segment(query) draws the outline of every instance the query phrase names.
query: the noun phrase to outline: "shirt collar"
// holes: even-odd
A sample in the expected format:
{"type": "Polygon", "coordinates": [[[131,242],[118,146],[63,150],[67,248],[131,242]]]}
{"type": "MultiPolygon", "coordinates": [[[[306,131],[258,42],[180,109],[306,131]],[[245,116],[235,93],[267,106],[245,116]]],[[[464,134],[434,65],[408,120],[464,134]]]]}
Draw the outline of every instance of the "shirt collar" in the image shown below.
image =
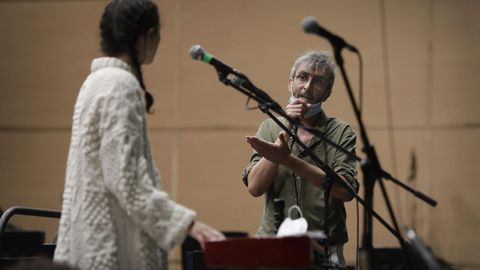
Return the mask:
{"type": "Polygon", "coordinates": [[[131,73],[132,73],[132,69],[127,63],[123,61],[118,58],[112,57],[101,57],[93,60],[91,64],[91,72],[93,72],[103,68],[106,68],[111,67],[123,69],[131,73]]]}

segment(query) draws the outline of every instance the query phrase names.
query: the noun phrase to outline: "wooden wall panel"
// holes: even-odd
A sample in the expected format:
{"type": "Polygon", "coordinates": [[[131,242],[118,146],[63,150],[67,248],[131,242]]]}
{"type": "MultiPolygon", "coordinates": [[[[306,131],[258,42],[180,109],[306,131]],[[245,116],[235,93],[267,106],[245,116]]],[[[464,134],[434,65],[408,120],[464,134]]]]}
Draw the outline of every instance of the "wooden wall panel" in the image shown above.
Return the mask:
{"type": "MultiPolygon", "coordinates": [[[[369,9],[376,1],[366,1],[362,4],[356,4],[350,1],[339,1],[335,4],[323,2],[306,1],[293,9],[290,1],[249,1],[243,2],[209,1],[209,8],[205,8],[205,2],[187,1],[184,5],[184,52],[193,44],[202,44],[204,48],[226,63],[244,72],[258,86],[266,91],[283,105],[288,100],[289,94],[286,86],[291,66],[296,57],[303,52],[314,48],[331,49],[330,45],[321,38],[304,34],[300,26],[302,19],[307,15],[317,16],[325,26],[333,27],[335,21],[335,31],[342,31],[354,35],[352,41],[372,45],[372,38],[358,35],[378,25],[377,16],[369,9]],[[361,22],[358,27],[352,27],[351,23],[339,21],[335,14],[342,14],[342,18],[349,17],[361,22]]],[[[243,105],[246,99],[232,88],[227,88],[220,83],[212,67],[207,67],[199,63],[191,63],[189,56],[185,53],[184,72],[181,111],[186,113],[191,107],[196,114],[182,114],[181,122],[190,125],[204,125],[210,121],[216,122],[219,126],[229,125],[256,126],[263,116],[246,117],[243,105]],[[209,107],[203,104],[214,104],[209,107]]],[[[331,106],[343,118],[347,120],[353,119],[349,101],[345,99],[331,97],[338,102],[331,106]]],[[[334,91],[342,97],[347,97],[339,75],[334,91]]],[[[385,123],[384,113],[368,114],[374,123],[385,123]]],[[[380,59],[374,58],[366,62],[366,66],[381,69],[376,62],[380,59]]],[[[366,80],[367,86],[376,85],[375,76],[371,72],[366,80]]],[[[384,99],[374,103],[380,110],[384,110],[384,99]]],[[[369,92],[367,96],[381,99],[382,94],[369,92]]],[[[367,55],[380,49],[367,47],[367,55]]],[[[356,58],[348,57],[349,63],[355,64],[356,58]]],[[[372,32],[376,38],[379,32],[372,32]]],[[[351,72],[358,76],[356,69],[351,72]]]]}
{"type": "MultiPolygon", "coordinates": [[[[411,225],[412,204],[417,206],[417,232],[446,259],[456,263],[480,263],[471,252],[479,247],[475,232],[479,222],[473,207],[479,204],[474,192],[478,187],[473,169],[478,145],[478,95],[479,40],[478,36],[480,3],[470,0],[413,1],[350,0],[330,1],[247,0],[242,1],[204,0],[157,0],[162,14],[162,40],[155,62],[143,68],[146,84],[156,98],[155,113],[148,117],[153,152],[162,175],[162,186],[174,198],[198,211],[200,218],[222,229],[256,232],[264,198],[250,197],[239,178],[251,151],[244,141],[244,135],[255,133],[258,125],[266,116],[258,110],[248,111],[244,108],[246,98],[235,90],[220,83],[212,67],[191,59],[187,52],[191,45],[200,44],[220,60],[241,70],[257,85],[282,104],[286,103],[289,95],[286,85],[291,64],[301,52],[314,48],[331,49],[330,44],[321,38],[303,33],[299,24],[306,15],[316,16],[320,24],[358,47],[362,52],[364,63],[364,104],[363,117],[384,168],[402,180],[409,179],[411,150],[417,154],[417,180],[411,184],[439,201],[439,207],[431,208],[413,199],[411,195],[386,182],[402,225],[411,225]]],[[[74,100],[94,58],[100,55],[98,44],[98,21],[106,1],[0,1],[0,50],[5,52],[0,67],[0,203],[3,208],[20,204],[59,209],[58,195],[62,191],[74,100]]],[[[334,93],[325,105],[326,112],[349,122],[359,131],[338,68],[334,93]]],[[[348,203],[350,240],[346,247],[347,261],[354,262],[355,249],[355,203],[348,203]]],[[[344,50],[343,55],[354,92],[358,98],[358,64],[356,56],[344,50]]],[[[375,224],[375,244],[399,246],[383,229],[375,224]]],[[[56,229],[56,224],[21,218],[17,222],[23,226],[45,226],[51,235],[56,229]]],[[[382,216],[388,217],[377,189],[375,204],[382,216]]],[[[364,156],[358,139],[358,155],[364,156]]],[[[177,250],[171,258],[178,264],[177,250]]]]}
{"type": "MultiPolygon", "coordinates": [[[[432,140],[430,131],[426,129],[413,129],[399,130],[395,132],[395,150],[397,166],[397,173],[394,174],[398,179],[412,188],[438,200],[434,195],[432,189],[432,180],[431,171],[432,163],[431,159],[432,153],[431,144],[432,140]]],[[[400,193],[400,197],[401,205],[397,205],[403,214],[403,224],[413,229],[425,240],[429,243],[430,231],[430,213],[436,210],[425,203],[403,188],[396,187],[396,192],[400,193]]]]}
{"type": "MultiPolygon", "coordinates": [[[[61,206],[61,198],[63,190],[63,186],[68,143],[70,138],[69,134],[65,132],[0,132],[0,169],[1,173],[0,178],[0,204],[4,210],[13,206],[23,206],[59,210],[61,206]]],[[[19,224],[25,228],[41,230],[46,229],[50,239],[56,233],[58,220],[53,222],[43,218],[29,218],[19,217],[19,224]]]]}
{"type": "Polygon", "coordinates": [[[480,2],[467,1],[440,1],[434,5],[433,12],[433,92],[432,98],[433,106],[432,111],[433,123],[437,125],[478,125],[480,118],[480,109],[477,103],[480,99],[478,72],[480,68],[480,29],[480,20],[477,15],[480,8],[480,2]]]}
{"type": "Polygon", "coordinates": [[[244,141],[244,136],[253,132],[245,131],[222,131],[194,132],[186,132],[181,135],[180,146],[179,196],[178,200],[197,211],[200,219],[224,230],[248,231],[251,235],[255,235],[262,209],[263,198],[254,198],[250,196],[241,179],[244,167],[248,164],[250,149],[244,141]]]}
{"type": "Polygon", "coordinates": [[[97,27],[103,3],[96,1],[92,2],[86,1],[33,1],[5,2],[1,1],[0,6],[0,32],[3,38],[0,44],[0,50],[4,53],[3,60],[0,66],[1,81],[0,116],[0,125],[18,127],[63,127],[70,126],[73,104],[74,100],[84,78],[88,74],[91,58],[99,52],[97,45],[97,27]]]}
{"type": "Polygon", "coordinates": [[[381,91],[391,91],[392,116],[393,124],[400,126],[416,127],[427,124],[432,116],[429,115],[430,107],[431,92],[429,80],[432,57],[431,46],[431,4],[427,1],[385,1],[385,31],[386,38],[383,44],[387,50],[386,60],[389,66],[385,66],[389,81],[384,87],[376,90],[381,91]],[[408,13],[408,19],[405,18],[408,13]]]}
{"type": "Polygon", "coordinates": [[[186,53],[180,50],[182,32],[180,20],[182,14],[180,1],[159,1],[158,5],[161,15],[161,21],[162,25],[161,34],[161,42],[158,49],[155,61],[150,65],[143,67],[145,83],[148,89],[154,96],[155,100],[154,107],[155,113],[149,116],[149,126],[153,128],[166,128],[169,130],[179,125],[178,118],[180,113],[179,106],[179,88],[183,79],[181,77],[181,67],[178,63],[182,53],[186,53]]]}
{"type": "Polygon", "coordinates": [[[441,255],[451,260],[470,264],[479,263],[475,251],[480,239],[477,228],[480,224],[480,214],[477,210],[479,203],[477,192],[478,188],[478,172],[475,165],[480,148],[478,141],[480,134],[479,130],[448,129],[435,131],[432,136],[434,148],[432,154],[432,193],[439,201],[439,205],[431,213],[432,217],[431,228],[431,243],[441,255]]]}

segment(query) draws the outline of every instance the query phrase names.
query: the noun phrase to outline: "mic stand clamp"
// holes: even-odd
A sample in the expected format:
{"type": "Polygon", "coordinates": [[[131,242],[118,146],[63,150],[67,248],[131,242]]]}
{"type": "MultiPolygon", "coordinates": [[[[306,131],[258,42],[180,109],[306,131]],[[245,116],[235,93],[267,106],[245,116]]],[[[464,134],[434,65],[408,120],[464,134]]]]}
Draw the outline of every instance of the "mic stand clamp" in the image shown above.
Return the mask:
{"type": "Polygon", "coordinates": [[[228,71],[221,69],[217,67],[215,67],[216,73],[217,71],[218,78],[222,83],[228,86],[231,85],[231,79],[228,78],[228,75],[232,74],[236,76],[238,76],[239,72],[235,70],[228,71]]]}

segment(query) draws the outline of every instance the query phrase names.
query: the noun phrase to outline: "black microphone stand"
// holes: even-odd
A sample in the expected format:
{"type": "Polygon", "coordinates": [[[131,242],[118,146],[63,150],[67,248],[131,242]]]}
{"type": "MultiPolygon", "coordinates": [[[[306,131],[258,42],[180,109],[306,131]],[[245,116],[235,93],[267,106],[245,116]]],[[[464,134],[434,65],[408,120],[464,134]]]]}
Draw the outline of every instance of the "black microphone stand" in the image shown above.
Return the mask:
{"type": "MultiPolygon", "coordinates": [[[[375,182],[378,181],[382,194],[395,229],[396,235],[400,236],[400,230],[391,204],[382,179],[384,178],[390,180],[411,192],[416,196],[433,206],[437,205],[437,202],[425,195],[410,188],[393,177],[387,172],[382,169],[374,147],[370,142],[359,110],[355,100],[351,86],[344,66],[344,62],[342,57],[341,52],[345,45],[330,39],[331,44],[334,49],[335,60],[340,68],[343,79],[346,86],[351,103],[360,129],[360,136],[364,146],[363,150],[367,156],[366,161],[361,162],[361,166],[364,177],[364,186],[366,209],[373,209],[373,195],[375,182]]],[[[367,254],[367,262],[369,269],[374,269],[373,229],[372,228],[372,215],[366,211],[364,213],[364,233],[362,241],[362,248],[367,254]]],[[[397,237],[404,253],[407,263],[409,269],[413,269],[410,256],[407,251],[407,246],[405,241],[401,238],[397,237]]]]}
{"type": "MultiPolygon", "coordinates": [[[[330,240],[330,223],[329,219],[330,209],[329,211],[330,205],[330,198],[332,183],[327,176],[324,180],[323,186],[325,191],[324,194],[324,230],[327,237],[326,238],[324,244],[325,248],[325,252],[324,256],[328,261],[330,258],[330,252],[329,248],[331,243],[330,240]]],[[[297,204],[298,205],[298,201],[297,184],[295,178],[294,180],[295,196],[297,204]]],[[[290,147],[292,150],[295,142],[296,142],[296,138],[292,136],[292,141],[290,147]]],[[[294,126],[292,130],[293,134],[297,135],[298,126],[294,126]]],[[[329,269],[329,266],[326,267],[329,269]]]]}
{"type": "MultiPolygon", "coordinates": [[[[296,125],[305,129],[345,153],[357,161],[361,159],[354,154],[346,150],[329,140],[322,134],[316,130],[303,126],[300,121],[289,116],[278,103],[274,100],[264,91],[254,86],[245,75],[235,70],[229,73],[219,69],[216,69],[220,81],[226,85],[234,88],[257,102],[260,110],[266,114],[281,128],[294,139],[295,139],[302,148],[318,167],[319,166],[327,174],[326,183],[332,181],[346,190],[359,202],[360,202],[367,212],[374,217],[393,235],[400,241],[404,241],[400,234],[395,230],[377,213],[370,207],[369,207],[365,201],[361,199],[353,188],[339,177],[332,169],[324,165],[322,161],[304,144],[299,140],[298,136],[285,126],[278,118],[273,115],[272,111],[283,117],[294,126],[296,125]]],[[[326,232],[328,238],[329,231],[326,232]]],[[[328,245],[325,249],[328,250],[328,245]]]]}

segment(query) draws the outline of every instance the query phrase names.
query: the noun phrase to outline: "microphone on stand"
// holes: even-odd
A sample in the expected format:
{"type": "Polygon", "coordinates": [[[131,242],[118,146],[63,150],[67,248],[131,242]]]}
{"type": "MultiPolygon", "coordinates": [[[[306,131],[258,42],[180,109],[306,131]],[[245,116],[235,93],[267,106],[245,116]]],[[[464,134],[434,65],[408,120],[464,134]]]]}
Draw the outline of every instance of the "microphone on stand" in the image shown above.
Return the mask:
{"type": "Polygon", "coordinates": [[[206,51],[205,51],[201,45],[194,45],[189,49],[189,53],[193,59],[202,61],[211,65],[214,66],[217,71],[227,74],[232,73],[237,74],[237,73],[234,68],[231,67],[225,64],[217,59],[212,55],[206,51]]]}
{"type": "Polygon", "coordinates": [[[353,46],[349,44],[342,38],[332,33],[318,24],[315,17],[311,16],[310,16],[303,18],[302,24],[302,28],[306,33],[315,34],[325,38],[330,41],[330,42],[334,47],[341,48],[345,47],[346,48],[353,52],[359,53],[358,52],[358,50],[353,46]]]}
{"type": "Polygon", "coordinates": [[[243,74],[237,70],[225,64],[203,49],[203,47],[199,45],[193,45],[189,50],[189,54],[194,60],[198,60],[209,64],[214,66],[219,76],[220,81],[227,85],[232,85],[235,87],[241,88],[249,92],[259,99],[261,99],[262,103],[268,104],[271,109],[277,112],[282,111],[281,106],[274,100],[264,91],[252,84],[248,78],[243,74]]]}

